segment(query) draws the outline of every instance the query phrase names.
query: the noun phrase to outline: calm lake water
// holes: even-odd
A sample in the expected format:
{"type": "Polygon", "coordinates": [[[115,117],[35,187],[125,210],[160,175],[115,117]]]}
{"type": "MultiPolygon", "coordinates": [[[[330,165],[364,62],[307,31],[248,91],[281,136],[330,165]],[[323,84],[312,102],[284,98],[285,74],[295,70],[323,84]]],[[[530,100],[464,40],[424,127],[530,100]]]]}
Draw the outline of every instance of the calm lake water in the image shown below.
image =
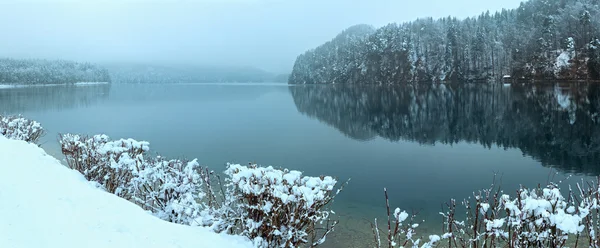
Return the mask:
{"type": "Polygon", "coordinates": [[[41,122],[48,132],[43,145],[49,153],[59,156],[57,134],[66,132],[88,134],[104,133],[113,138],[131,138],[149,141],[152,150],[168,157],[198,158],[201,163],[215,170],[223,170],[226,162],[243,163],[251,162],[300,170],[309,175],[330,175],[338,177],[341,181],[351,178],[351,182],[337,198],[334,206],[341,223],[324,247],[364,247],[373,241],[369,221],[386,218],[383,188],[387,186],[392,206],[420,213],[418,219],[425,219],[420,233],[441,232],[440,205],[451,198],[462,199],[471,195],[474,190],[489,187],[495,172],[501,174],[504,192],[513,192],[521,184],[528,186],[544,184],[553,176],[557,181],[571,174],[576,175],[567,182],[575,182],[579,177],[596,176],[600,171],[600,84],[550,84],[530,86],[476,85],[423,85],[407,87],[318,85],[304,86],[241,84],[229,85],[214,84],[210,85],[115,85],[38,87],[0,90],[0,113],[23,115],[41,122]]]}

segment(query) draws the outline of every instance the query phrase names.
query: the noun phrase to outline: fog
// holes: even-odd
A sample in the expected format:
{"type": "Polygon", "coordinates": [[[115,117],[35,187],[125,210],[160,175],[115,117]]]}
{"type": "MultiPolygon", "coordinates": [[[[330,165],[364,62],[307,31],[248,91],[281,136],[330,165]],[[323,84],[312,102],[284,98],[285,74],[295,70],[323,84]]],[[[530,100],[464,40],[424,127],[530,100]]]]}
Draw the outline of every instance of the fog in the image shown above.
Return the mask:
{"type": "Polygon", "coordinates": [[[64,1],[0,0],[0,57],[66,59],[104,63],[111,62],[146,63],[171,63],[252,66],[276,73],[290,72],[297,55],[329,40],[345,28],[355,24],[365,23],[378,27],[388,23],[409,21],[421,17],[457,16],[462,18],[476,15],[486,10],[492,11],[517,7],[520,0],[495,1],[491,0],[418,0],[414,1],[398,0],[254,0],[148,1],[118,0],[104,1],[96,0],[64,1]]]}

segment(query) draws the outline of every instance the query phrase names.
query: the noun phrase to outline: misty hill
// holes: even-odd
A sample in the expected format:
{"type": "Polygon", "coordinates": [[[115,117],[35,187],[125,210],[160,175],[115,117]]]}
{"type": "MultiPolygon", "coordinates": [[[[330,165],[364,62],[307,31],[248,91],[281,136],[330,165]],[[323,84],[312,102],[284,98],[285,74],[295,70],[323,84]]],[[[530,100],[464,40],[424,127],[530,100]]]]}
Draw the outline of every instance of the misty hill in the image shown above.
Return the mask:
{"type": "Polygon", "coordinates": [[[111,64],[105,66],[109,69],[111,77],[115,83],[222,83],[245,82],[276,82],[276,75],[253,67],[235,67],[213,66],[175,66],[153,65],[129,64],[111,64]]]}
{"type": "Polygon", "coordinates": [[[107,70],[89,63],[84,63],[62,60],[23,59],[0,58],[0,84],[23,84],[30,85],[53,84],[71,84],[79,82],[110,82],[111,80],[107,70]]]}
{"type": "Polygon", "coordinates": [[[488,11],[476,17],[460,20],[450,17],[438,19],[426,18],[401,24],[390,24],[376,30],[372,30],[362,25],[348,29],[328,43],[308,51],[297,58],[290,79],[290,83],[383,83],[488,80],[498,79],[506,75],[519,79],[600,79],[600,0],[528,0],[515,9],[500,11],[492,14],[488,11]]]}
{"type": "Polygon", "coordinates": [[[597,175],[600,171],[597,161],[600,157],[600,117],[598,113],[600,106],[600,84],[587,84],[567,83],[560,85],[549,85],[527,84],[520,86],[503,87],[499,84],[431,84],[373,86],[369,85],[329,85],[317,87],[309,85],[298,85],[289,87],[298,111],[308,116],[313,117],[337,129],[348,137],[359,140],[367,140],[379,137],[392,141],[411,141],[426,145],[445,144],[455,144],[461,142],[476,143],[486,147],[498,146],[504,148],[516,148],[539,161],[546,166],[556,167],[566,171],[577,171],[597,175]]]}

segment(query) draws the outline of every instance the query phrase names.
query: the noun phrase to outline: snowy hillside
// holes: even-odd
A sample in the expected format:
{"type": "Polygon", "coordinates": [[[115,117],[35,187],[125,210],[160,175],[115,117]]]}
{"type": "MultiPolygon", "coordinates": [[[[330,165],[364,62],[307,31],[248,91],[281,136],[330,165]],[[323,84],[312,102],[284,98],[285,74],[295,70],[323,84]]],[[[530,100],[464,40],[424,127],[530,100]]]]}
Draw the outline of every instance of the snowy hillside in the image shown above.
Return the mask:
{"type": "Polygon", "coordinates": [[[451,16],[439,19],[423,18],[400,24],[393,23],[375,30],[351,28],[343,32],[330,41],[297,57],[289,83],[298,84],[349,83],[404,83],[442,81],[493,80],[509,74],[511,78],[544,80],[553,79],[567,80],[578,79],[600,79],[600,10],[598,0],[531,0],[522,2],[517,9],[504,9],[495,13],[485,12],[478,16],[460,20],[451,16]],[[339,39],[347,36],[350,30],[351,39],[339,39]]]}
{"type": "Polygon", "coordinates": [[[163,221],[144,211],[134,204],[97,188],[89,182],[78,172],[68,169],[35,145],[21,141],[9,140],[0,135],[0,200],[0,246],[4,248],[49,247],[94,247],[129,248],[138,247],[142,248],[192,247],[213,248],[228,247],[253,247],[242,237],[214,233],[204,228],[179,225],[163,221]]]}

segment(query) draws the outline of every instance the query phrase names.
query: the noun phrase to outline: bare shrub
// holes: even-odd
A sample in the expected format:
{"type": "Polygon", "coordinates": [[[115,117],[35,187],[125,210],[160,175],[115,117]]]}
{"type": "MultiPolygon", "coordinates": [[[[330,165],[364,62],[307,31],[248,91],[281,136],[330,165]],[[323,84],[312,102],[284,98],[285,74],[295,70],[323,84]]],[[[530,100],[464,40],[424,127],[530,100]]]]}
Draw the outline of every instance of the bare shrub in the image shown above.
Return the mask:
{"type": "Polygon", "coordinates": [[[30,143],[39,144],[39,139],[45,135],[45,131],[38,122],[24,118],[20,116],[0,116],[0,135],[2,135],[9,139],[22,140],[30,143]]]}
{"type": "Polygon", "coordinates": [[[386,202],[387,218],[387,236],[385,240],[381,237],[379,225],[376,218],[371,225],[374,237],[375,247],[379,248],[384,247],[411,247],[416,248],[420,247],[427,248],[432,247],[440,241],[440,236],[436,235],[429,235],[429,241],[421,245],[422,239],[417,236],[417,229],[420,225],[414,222],[416,215],[414,214],[410,215],[399,208],[396,208],[393,213],[393,221],[389,202],[389,198],[387,193],[387,189],[384,188],[384,193],[386,202]],[[408,220],[407,224],[403,223],[408,220]]]}

